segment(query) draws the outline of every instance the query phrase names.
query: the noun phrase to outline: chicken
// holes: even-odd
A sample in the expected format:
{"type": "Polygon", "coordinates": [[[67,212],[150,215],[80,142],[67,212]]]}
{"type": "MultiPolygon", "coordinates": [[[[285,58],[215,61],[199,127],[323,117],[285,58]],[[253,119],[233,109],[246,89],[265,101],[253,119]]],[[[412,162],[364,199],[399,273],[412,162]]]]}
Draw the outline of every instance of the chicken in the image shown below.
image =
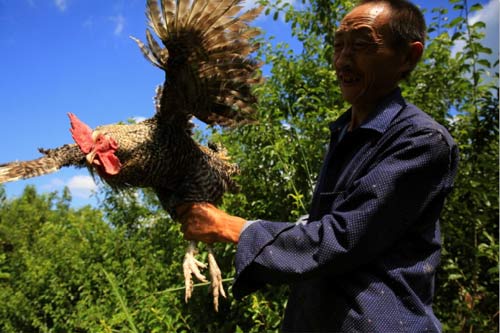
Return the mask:
{"type": "MultiPolygon", "coordinates": [[[[165,71],[166,78],[163,84],[157,88],[155,99],[156,112],[152,117],[140,123],[105,125],[92,129],[73,114],[69,114],[72,136],[76,143],[64,145],[54,149],[39,149],[44,156],[36,160],[23,162],[14,162],[0,165],[0,183],[33,177],[54,172],[65,166],[88,167],[91,173],[95,173],[114,189],[130,187],[152,188],[157,195],[163,207],[175,220],[175,207],[185,202],[207,202],[218,204],[226,191],[235,191],[236,185],[232,178],[238,171],[237,166],[229,161],[224,149],[204,146],[193,140],[191,117],[195,117],[210,125],[235,126],[251,121],[256,100],[251,91],[252,86],[262,81],[259,69],[261,64],[251,58],[251,53],[257,50],[258,46],[253,40],[259,33],[258,29],[249,27],[248,23],[258,16],[262,8],[255,8],[237,16],[241,9],[242,0],[160,0],[147,0],[146,13],[150,27],[162,43],[163,47],[157,42],[150,30],[146,29],[147,45],[135,39],[145,57],[153,64],[165,71]]],[[[190,243],[183,264],[186,288],[186,301],[190,298],[193,288],[192,274],[202,281],[207,281],[199,270],[207,266],[194,258],[196,243],[190,243]]],[[[219,294],[225,297],[220,270],[217,265],[210,245],[208,259],[215,307],[217,311],[219,294]]]]}

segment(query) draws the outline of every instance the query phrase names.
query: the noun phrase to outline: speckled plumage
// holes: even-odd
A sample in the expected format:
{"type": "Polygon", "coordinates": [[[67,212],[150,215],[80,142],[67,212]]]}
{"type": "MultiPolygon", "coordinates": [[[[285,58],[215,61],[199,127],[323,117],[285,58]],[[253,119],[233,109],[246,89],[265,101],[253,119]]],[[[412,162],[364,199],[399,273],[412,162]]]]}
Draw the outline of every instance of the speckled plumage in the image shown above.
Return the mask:
{"type": "Polygon", "coordinates": [[[116,124],[97,127],[95,130],[114,138],[119,145],[116,155],[123,164],[118,175],[101,178],[113,188],[134,187],[148,187],[153,188],[165,209],[172,213],[175,206],[182,202],[207,202],[218,203],[225,191],[236,190],[236,185],[230,177],[238,172],[237,166],[229,162],[224,152],[211,149],[197,143],[184,128],[159,123],[157,116],[137,124],[127,125],[116,124]]]}
{"type": "MultiPolygon", "coordinates": [[[[198,0],[168,1],[147,0],[147,13],[150,27],[162,42],[164,47],[157,42],[150,31],[146,31],[147,45],[134,38],[147,59],[166,73],[166,79],[163,85],[158,87],[155,99],[156,113],[151,119],[135,124],[115,124],[96,127],[94,131],[110,136],[119,144],[115,154],[122,164],[120,172],[113,176],[100,175],[106,183],[115,188],[131,187],[150,187],[154,189],[164,207],[171,212],[178,202],[219,202],[224,192],[237,188],[231,178],[238,171],[237,166],[229,162],[225,153],[199,144],[192,139],[190,118],[194,116],[207,123],[228,126],[235,126],[249,120],[253,112],[254,97],[250,90],[253,84],[260,82],[261,78],[257,70],[260,65],[248,57],[258,47],[249,40],[258,34],[258,30],[248,27],[247,22],[259,15],[260,7],[235,17],[241,8],[239,0],[198,0]]],[[[33,177],[56,171],[63,166],[87,167],[85,156],[76,144],[70,144],[54,149],[39,149],[45,156],[34,161],[16,162],[0,165],[0,183],[33,177]]]]}

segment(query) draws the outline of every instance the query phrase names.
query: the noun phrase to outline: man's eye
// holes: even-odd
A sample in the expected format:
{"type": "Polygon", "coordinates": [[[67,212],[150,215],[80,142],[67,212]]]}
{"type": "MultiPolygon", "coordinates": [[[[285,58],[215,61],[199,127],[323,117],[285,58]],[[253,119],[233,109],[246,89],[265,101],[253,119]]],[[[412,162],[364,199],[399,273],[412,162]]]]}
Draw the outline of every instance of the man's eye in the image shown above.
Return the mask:
{"type": "Polygon", "coordinates": [[[357,40],[353,42],[353,47],[357,49],[369,47],[374,45],[374,42],[366,40],[357,40]]]}
{"type": "Polygon", "coordinates": [[[360,40],[356,41],[353,44],[354,47],[364,47],[370,44],[366,41],[360,40]]]}
{"type": "Polygon", "coordinates": [[[339,49],[343,48],[344,43],[343,45],[343,43],[336,42],[338,43],[334,43],[334,49],[338,50],[339,49]]]}

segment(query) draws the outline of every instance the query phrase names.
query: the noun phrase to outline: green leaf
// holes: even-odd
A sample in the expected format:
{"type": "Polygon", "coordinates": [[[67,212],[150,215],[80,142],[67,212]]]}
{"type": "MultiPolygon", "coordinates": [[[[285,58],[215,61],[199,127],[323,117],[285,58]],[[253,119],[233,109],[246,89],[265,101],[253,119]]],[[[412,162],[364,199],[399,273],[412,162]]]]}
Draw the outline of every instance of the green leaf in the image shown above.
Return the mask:
{"type": "Polygon", "coordinates": [[[492,55],[492,49],[484,46],[480,44],[477,44],[477,48],[478,52],[490,55],[491,53],[492,55]]]}
{"type": "Polygon", "coordinates": [[[451,39],[453,40],[451,41],[454,41],[461,38],[463,35],[463,33],[458,31],[454,33],[451,39]]]}
{"type": "Polygon", "coordinates": [[[449,274],[448,276],[448,280],[454,281],[452,280],[458,280],[463,279],[463,276],[460,274],[449,274]]]}
{"type": "Polygon", "coordinates": [[[491,63],[486,59],[480,59],[476,62],[479,64],[488,68],[492,67],[491,66],[491,63]]]}
{"type": "Polygon", "coordinates": [[[486,28],[486,23],[481,21],[479,21],[475,22],[472,26],[472,27],[482,29],[482,28],[486,28]]]}
{"type": "Polygon", "coordinates": [[[483,9],[483,6],[479,3],[474,4],[469,10],[469,13],[483,9]]]}
{"type": "Polygon", "coordinates": [[[452,28],[464,22],[464,18],[459,16],[459,17],[454,18],[454,19],[446,25],[450,28],[452,28]]]}

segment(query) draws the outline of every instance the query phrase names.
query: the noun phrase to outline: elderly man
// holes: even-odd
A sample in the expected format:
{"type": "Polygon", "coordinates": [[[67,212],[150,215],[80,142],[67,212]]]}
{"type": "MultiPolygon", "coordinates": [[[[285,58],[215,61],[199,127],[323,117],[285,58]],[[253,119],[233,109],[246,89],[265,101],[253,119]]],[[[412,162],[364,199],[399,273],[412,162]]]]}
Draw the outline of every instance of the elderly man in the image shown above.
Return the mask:
{"type": "Polygon", "coordinates": [[[417,7],[405,0],[376,0],[360,2],[342,21],[335,35],[334,64],[343,97],[353,106],[330,126],[331,140],[312,200],[308,221],[301,223],[278,223],[266,221],[250,221],[229,215],[209,204],[185,204],[178,208],[186,238],[208,242],[238,242],[236,257],[236,277],[232,293],[237,297],[241,297],[269,283],[286,283],[292,286],[282,327],[283,331],[317,332],[440,332],[441,326],[432,309],[435,270],[439,263],[441,243],[438,219],[446,197],[451,189],[457,166],[457,149],[451,137],[444,128],[415,106],[405,101],[397,84],[414,69],[423,52],[425,35],[425,20],[417,7]]]}

